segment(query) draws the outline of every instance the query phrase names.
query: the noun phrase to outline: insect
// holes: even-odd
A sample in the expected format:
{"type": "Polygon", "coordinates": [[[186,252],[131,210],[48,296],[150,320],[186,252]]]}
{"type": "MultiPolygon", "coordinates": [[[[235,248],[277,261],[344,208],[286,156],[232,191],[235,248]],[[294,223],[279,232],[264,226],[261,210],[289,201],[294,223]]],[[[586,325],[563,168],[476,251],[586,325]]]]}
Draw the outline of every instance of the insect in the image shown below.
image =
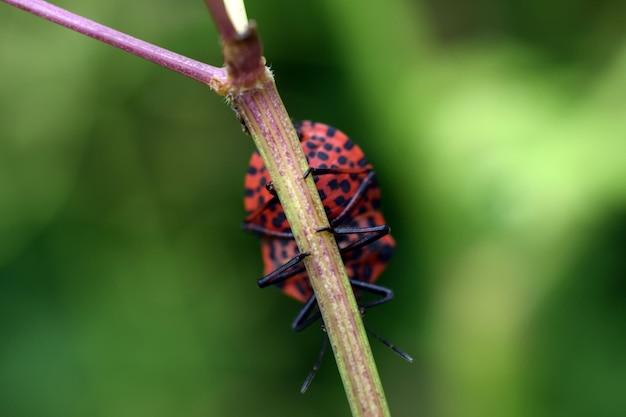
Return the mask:
{"type": "MultiPolygon", "coordinates": [[[[393,292],[388,288],[374,284],[386,267],[395,246],[395,242],[380,210],[380,188],[374,171],[361,149],[343,133],[325,124],[306,121],[294,125],[310,167],[304,177],[312,174],[331,226],[326,230],[334,234],[361,311],[385,303],[393,298],[393,292]],[[366,293],[374,294],[366,302],[362,296],[366,293]]],[[[279,200],[273,191],[268,173],[259,154],[255,152],[252,156],[245,180],[244,207],[247,215],[243,224],[244,229],[260,236],[265,276],[258,281],[259,288],[274,285],[282,289],[285,294],[305,304],[292,323],[292,328],[297,331],[303,330],[320,318],[316,300],[306,271],[301,262],[308,254],[300,253],[279,200]]],[[[374,336],[407,360],[413,361],[408,355],[374,333],[370,331],[374,336]]],[[[326,341],[317,362],[302,388],[303,393],[311,380],[325,350],[326,341]]]]}

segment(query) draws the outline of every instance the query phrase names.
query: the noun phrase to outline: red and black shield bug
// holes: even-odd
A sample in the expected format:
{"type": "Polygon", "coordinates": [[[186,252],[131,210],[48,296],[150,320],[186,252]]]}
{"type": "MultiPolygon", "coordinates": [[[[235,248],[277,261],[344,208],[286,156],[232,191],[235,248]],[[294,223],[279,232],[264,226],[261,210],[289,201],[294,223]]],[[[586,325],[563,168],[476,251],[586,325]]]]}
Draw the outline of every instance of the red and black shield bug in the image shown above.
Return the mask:
{"type": "MultiPolygon", "coordinates": [[[[360,148],[343,133],[325,124],[307,121],[294,125],[310,167],[304,177],[312,174],[331,226],[328,231],[334,233],[351,283],[361,311],[385,303],[393,298],[393,292],[388,288],[374,284],[385,268],[393,252],[395,243],[380,211],[380,188],[374,171],[360,148]],[[364,302],[363,293],[373,294],[375,298],[364,302]]],[[[281,205],[271,186],[271,181],[260,155],[256,152],[252,155],[245,181],[244,207],[247,215],[243,224],[244,229],[260,236],[265,275],[258,283],[259,287],[274,285],[282,289],[284,293],[305,304],[291,325],[294,330],[301,331],[318,319],[317,302],[305,269],[301,262],[308,254],[299,251],[281,205]]],[[[389,343],[368,328],[371,334],[408,361],[413,361],[407,354],[389,343]]],[[[326,339],[314,368],[305,381],[302,392],[306,390],[322,358],[326,345],[326,339]]]]}

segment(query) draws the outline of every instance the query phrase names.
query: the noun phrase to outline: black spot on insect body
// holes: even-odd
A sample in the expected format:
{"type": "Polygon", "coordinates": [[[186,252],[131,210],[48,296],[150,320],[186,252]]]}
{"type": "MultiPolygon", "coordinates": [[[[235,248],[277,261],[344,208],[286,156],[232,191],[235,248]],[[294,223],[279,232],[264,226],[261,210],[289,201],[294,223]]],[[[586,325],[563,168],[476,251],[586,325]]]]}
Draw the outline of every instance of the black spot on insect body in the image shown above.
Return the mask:
{"type": "Polygon", "coordinates": [[[260,182],[261,186],[263,186],[264,187],[267,183],[267,178],[265,177],[261,177],[260,182]]]}
{"type": "Polygon", "coordinates": [[[318,151],[317,154],[317,158],[320,160],[325,161],[329,159],[329,158],[328,154],[322,151],[318,151]]]}
{"type": "Polygon", "coordinates": [[[327,184],[328,188],[333,191],[337,190],[339,187],[339,182],[335,179],[331,179],[327,184]]]}
{"type": "Polygon", "coordinates": [[[336,153],[341,153],[341,148],[339,147],[335,147],[334,150],[336,153]]]}
{"type": "Polygon", "coordinates": [[[245,196],[248,197],[252,197],[254,194],[254,190],[250,189],[251,188],[246,188],[245,191],[245,196]]]}
{"type": "Polygon", "coordinates": [[[301,142],[303,138],[302,128],[303,124],[301,123],[297,123],[293,125],[295,129],[298,137],[301,142]]]}
{"type": "Polygon", "coordinates": [[[319,189],[318,191],[320,196],[320,199],[323,200],[326,198],[326,194],[324,190],[323,189],[319,189]]]}
{"type": "Polygon", "coordinates": [[[331,151],[333,149],[333,145],[330,143],[325,143],[323,146],[323,148],[327,151],[331,151]]]}
{"type": "Polygon", "coordinates": [[[325,142],[325,138],[317,135],[312,135],[311,138],[311,140],[319,141],[321,142],[325,142]]]}
{"type": "Polygon", "coordinates": [[[283,226],[283,222],[286,220],[286,216],[284,212],[279,212],[272,220],[272,224],[275,228],[279,229],[283,226]]]}
{"type": "Polygon", "coordinates": [[[277,239],[278,242],[282,248],[285,248],[289,246],[291,242],[291,240],[281,239],[277,239]]]}
{"type": "MultiPolygon", "coordinates": [[[[344,257],[344,264],[346,267],[346,271],[349,279],[352,280],[354,279],[359,280],[358,275],[359,277],[358,265],[348,260],[344,257]]],[[[359,296],[359,290],[354,288],[353,287],[353,291],[356,299],[358,300],[359,296]]]]}
{"type": "Polygon", "coordinates": [[[311,152],[307,153],[308,158],[315,158],[316,154],[316,152],[314,151],[309,151],[311,152]]]}
{"type": "Polygon", "coordinates": [[[369,164],[368,163],[367,159],[364,157],[358,161],[358,166],[362,168],[363,167],[364,167],[369,164]]]}
{"type": "Polygon", "coordinates": [[[308,288],[308,284],[307,286],[303,281],[296,281],[295,286],[298,292],[301,296],[306,297],[310,294],[312,290],[308,288]]]}
{"type": "Polygon", "coordinates": [[[383,262],[383,263],[387,263],[390,259],[393,253],[393,247],[390,245],[385,244],[378,250],[378,254],[379,260],[383,262]]]}
{"type": "Polygon", "coordinates": [[[260,169],[259,173],[260,172],[262,174],[266,172],[266,167],[263,165],[260,169]]]}
{"type": "Polygon", "coordinates": [[[378,198],[376,198],[371,200],[371,204],[374,209],[379,209],[381,205],[381,200],[378,198]]]}
{"type": "Polygon", "coordinates": [[[308,141],[310,142],[306,142],[305,146],[310,149],[317,149],[318,145],[316,143],[312,142],[308,141]]]}
{"type": "Polygon", "coordinates": [[[328,168],[328,165],[324,163],[322,163],[318,165],[317,168],[324,169],[328,168]]]}
{"type": "Polygon", "coordinates": [[[338,159],[338,163],[342,165],[345,165],[348,161],[347,157],[346,157],[342,155],[338,159]]]}
{"type": "Polygon", "coordinates": [[[345,204],[346,206],[347,201],[343,196],[339,196],[333,200],[336,205],[340,207],[343,207],[345,204]]]}
{"type": "Polygon", "coordinates": [[[329,137],[333,137],[336,133],[336,129],[332,127],[329,126],[327,130],[327,136],[329,137]]]}
{"type": "MultiPolygon", "coordinates": [[[[259,195],[257,200],[257,204],[259,208],[260,207],[265,204],[265,197],[263,195],[259,195]]],[[[260,189],[257,189],[256,193],[260,193],[260,189]]]]}
{"type": "Polygon", "coordinates": [[[257,173],[257,168],[253,166],[249,166],[248,169],[248,174],[251,175],[256,175],[257,173]]]}
{"type": "Polygon", "coordinates": [[[363,253],[363,252],[361,248],[355,250],[350,252],[350,257],[353,259],[360,259],[363,253]]]}
{"type": "Polygon", "coordinates": [[[349,151],[350,150],[355,146],[354,142],[353,142],[350,140],[349,140],[345,143],[344,148],[344,149],[349,151]]]}
{"type": "Polygon", "coordinates": [[[276,255],[276,249],[275,245],[269,245],[270,251],[270,256],[273,260],[274,259],[276,258],[275,253],[276,255]]]}
{"type": "Polygon", "coordinates": [[[351,185],[350,181],[346,180],[344,180],[340,182],[340,187],[343,193],[349,193],[351,189],[351,185]]]}
{"type": "Polygon", "coordinates": [[[363,266],[361,273],[361,280],[367,282],[371,282],[372,276],[372,269],[370,265],[371,264],[365,263],[363,266]]]}
{"type": "Polygon", "coordinates": [[[331,214],[331,210],[328,206],[324,205],[324,209],[327,217],[328,215],[329,217],[330,212],[331,214]]]}

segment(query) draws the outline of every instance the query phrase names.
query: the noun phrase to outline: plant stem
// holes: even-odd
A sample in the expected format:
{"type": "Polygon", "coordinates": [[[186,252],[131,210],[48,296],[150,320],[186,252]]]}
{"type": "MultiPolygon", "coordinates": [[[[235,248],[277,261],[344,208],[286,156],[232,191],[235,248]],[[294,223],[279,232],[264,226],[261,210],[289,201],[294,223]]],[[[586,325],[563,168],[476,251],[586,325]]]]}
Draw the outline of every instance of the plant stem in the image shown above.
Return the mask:
{"type": "Polygon", "coordinates": [[[325,328],[331,343],[342,380],[354,416],[388,416],[389,412],[357,304],[333,235],[328,232],[316,232],[329,224],[312,177],[303,180],[303,176],[308,166],[296,133],[276,89],[273,79],[268,70],[264,81],[256,88],[231,97],[235,106],[244,120],[264,161],[282,205],[301,253],[311,253],[304,261],[323,319],[325,328]]]}
{"type": "Polygon", "coordinates": [[[333,233],[316,231],[328,226],[329,222],[312,176],[304,179],[308,164],[294,128],[276,88],[271,72],[264,65],[260,43],[254,23],[238,31],[230,20],[223,0],[206,0],[221,35],[222,48],[231,88],[228,95],[236,111],[245,123],[262,157],[291,228],[292,233],[301,253],[309,253],[304,262],[336,360],[353,416],[390,416],[389,410],[358,307],[333,233]]]}
{"type": "Polygon", "coordinates": [[[221,95],[226,95],[226,71],[222,68],[218,68],[183,56],[120,32],[41,0],[0,0],[6,3],[75,31],[111,45],[164,67],[182,74],[209,86],[221,95]]]}

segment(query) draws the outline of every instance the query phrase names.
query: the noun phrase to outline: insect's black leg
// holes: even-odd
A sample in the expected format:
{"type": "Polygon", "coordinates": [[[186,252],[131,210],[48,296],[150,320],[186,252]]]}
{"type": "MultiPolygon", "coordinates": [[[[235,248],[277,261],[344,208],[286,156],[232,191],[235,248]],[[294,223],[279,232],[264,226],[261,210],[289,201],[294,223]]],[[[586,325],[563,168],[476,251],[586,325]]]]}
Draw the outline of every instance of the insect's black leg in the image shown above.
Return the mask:
{"type": "Polygon", "coordinates": [[[413,363],[413,358],[401,349],[394,345],[374,331],[364,320],[364,325],[368,333],[377,340],[382,343],[408,362],[413,363]]]}
{"type": "Polygon", "coordinates": [[[372,233],[369,235],[365,236],[343,248],[340,248],[341,253],[345,253],[365,246],[377,240],[390,233],[390,229],[388,225],[384,225],[367,227],[351,228],[338,228],[326,227],[317,229],[317,232],[328,231],[334,234],[355,234],[372,233]]]}
{"type": "Polygon", "coordinates": [[[374,307],[390,301],[394,295],[392,290],[386,287],[354,279],[350,279],[350,282],[353,288],[356,288],[372,294],[380,296],[380,298],[364,303],[359,303],[359,307],[365,310],[366,309],[374,307]]]}
{"type": "Polygon", "coordinates": [[[323,227],[315,230],[318,232],[323,231],[329,231],[335,234],[352,234],[375,233],[382,233],[381,237],[390,232],[390,229],[388,225],[384,224],[384,225],[373,226],[361,227],[340,227],[336,228],[330,227],[323,227]]]}
{"type": "Polygon", "coordinates": [[[372,167],[349,169],[351,168],[319,168],[309,167],[303,175],[303,179],[305,179],[312,174],[317,176],[321,175],[332,174],[356,174],[368,172],[372,171],[372,167]]]}
{"type": "Polygon", "coordinates": [[[324,336],[321,349],[312,369],[306,378],[301,388],[301,393],[304,394],[307,390],[320,367],[323,358],[328,345],[328,339],[326,333],[324,333],[324,336]]]}
{"type": "Polygon", "coordinates": [[[241,226],[245,231],[252,233],[262,236],[270,237],[271,238],[292,239],[294,238],[293,233],[289,232],[281,232],[269,229],[268,228],[244,221],[241,226]]]}
{"type": "Polygon", "coordinates": [[[292,324],[292,329],[298,332],[302,331],[316,321],[321,317],[321,313],[318,311],[313,311],[317,306],[316,296],[312,294],[300,311],[294,320],[292,324]]]}
{"type": "MultiPolygon", "coordinates": [[[[363,312],[368,309],[390,301],[393,297],[393,292],[391,289],[378,285],[352,279],[350,281],[353,287],[382,297],[367,303],[358,303],[363,312]]],[[[409,362],[413,363],[413,358],[405,352],[385,339],[377,333],[364,321],[364,325],[367,331],[376,339],[392,350],[401,357],[409,362]]]]}
{"type": "Polygon", "coordinates": [[[284,273],[289,269],[301,262],[304,258],[310,255],[307,251],[299,254],[269,274],[262,278],[257,281],[258,286],[261,288],[274,284],[281,282],[296,274],[297,272],[288,271],[290,273],[284,273]]]}

